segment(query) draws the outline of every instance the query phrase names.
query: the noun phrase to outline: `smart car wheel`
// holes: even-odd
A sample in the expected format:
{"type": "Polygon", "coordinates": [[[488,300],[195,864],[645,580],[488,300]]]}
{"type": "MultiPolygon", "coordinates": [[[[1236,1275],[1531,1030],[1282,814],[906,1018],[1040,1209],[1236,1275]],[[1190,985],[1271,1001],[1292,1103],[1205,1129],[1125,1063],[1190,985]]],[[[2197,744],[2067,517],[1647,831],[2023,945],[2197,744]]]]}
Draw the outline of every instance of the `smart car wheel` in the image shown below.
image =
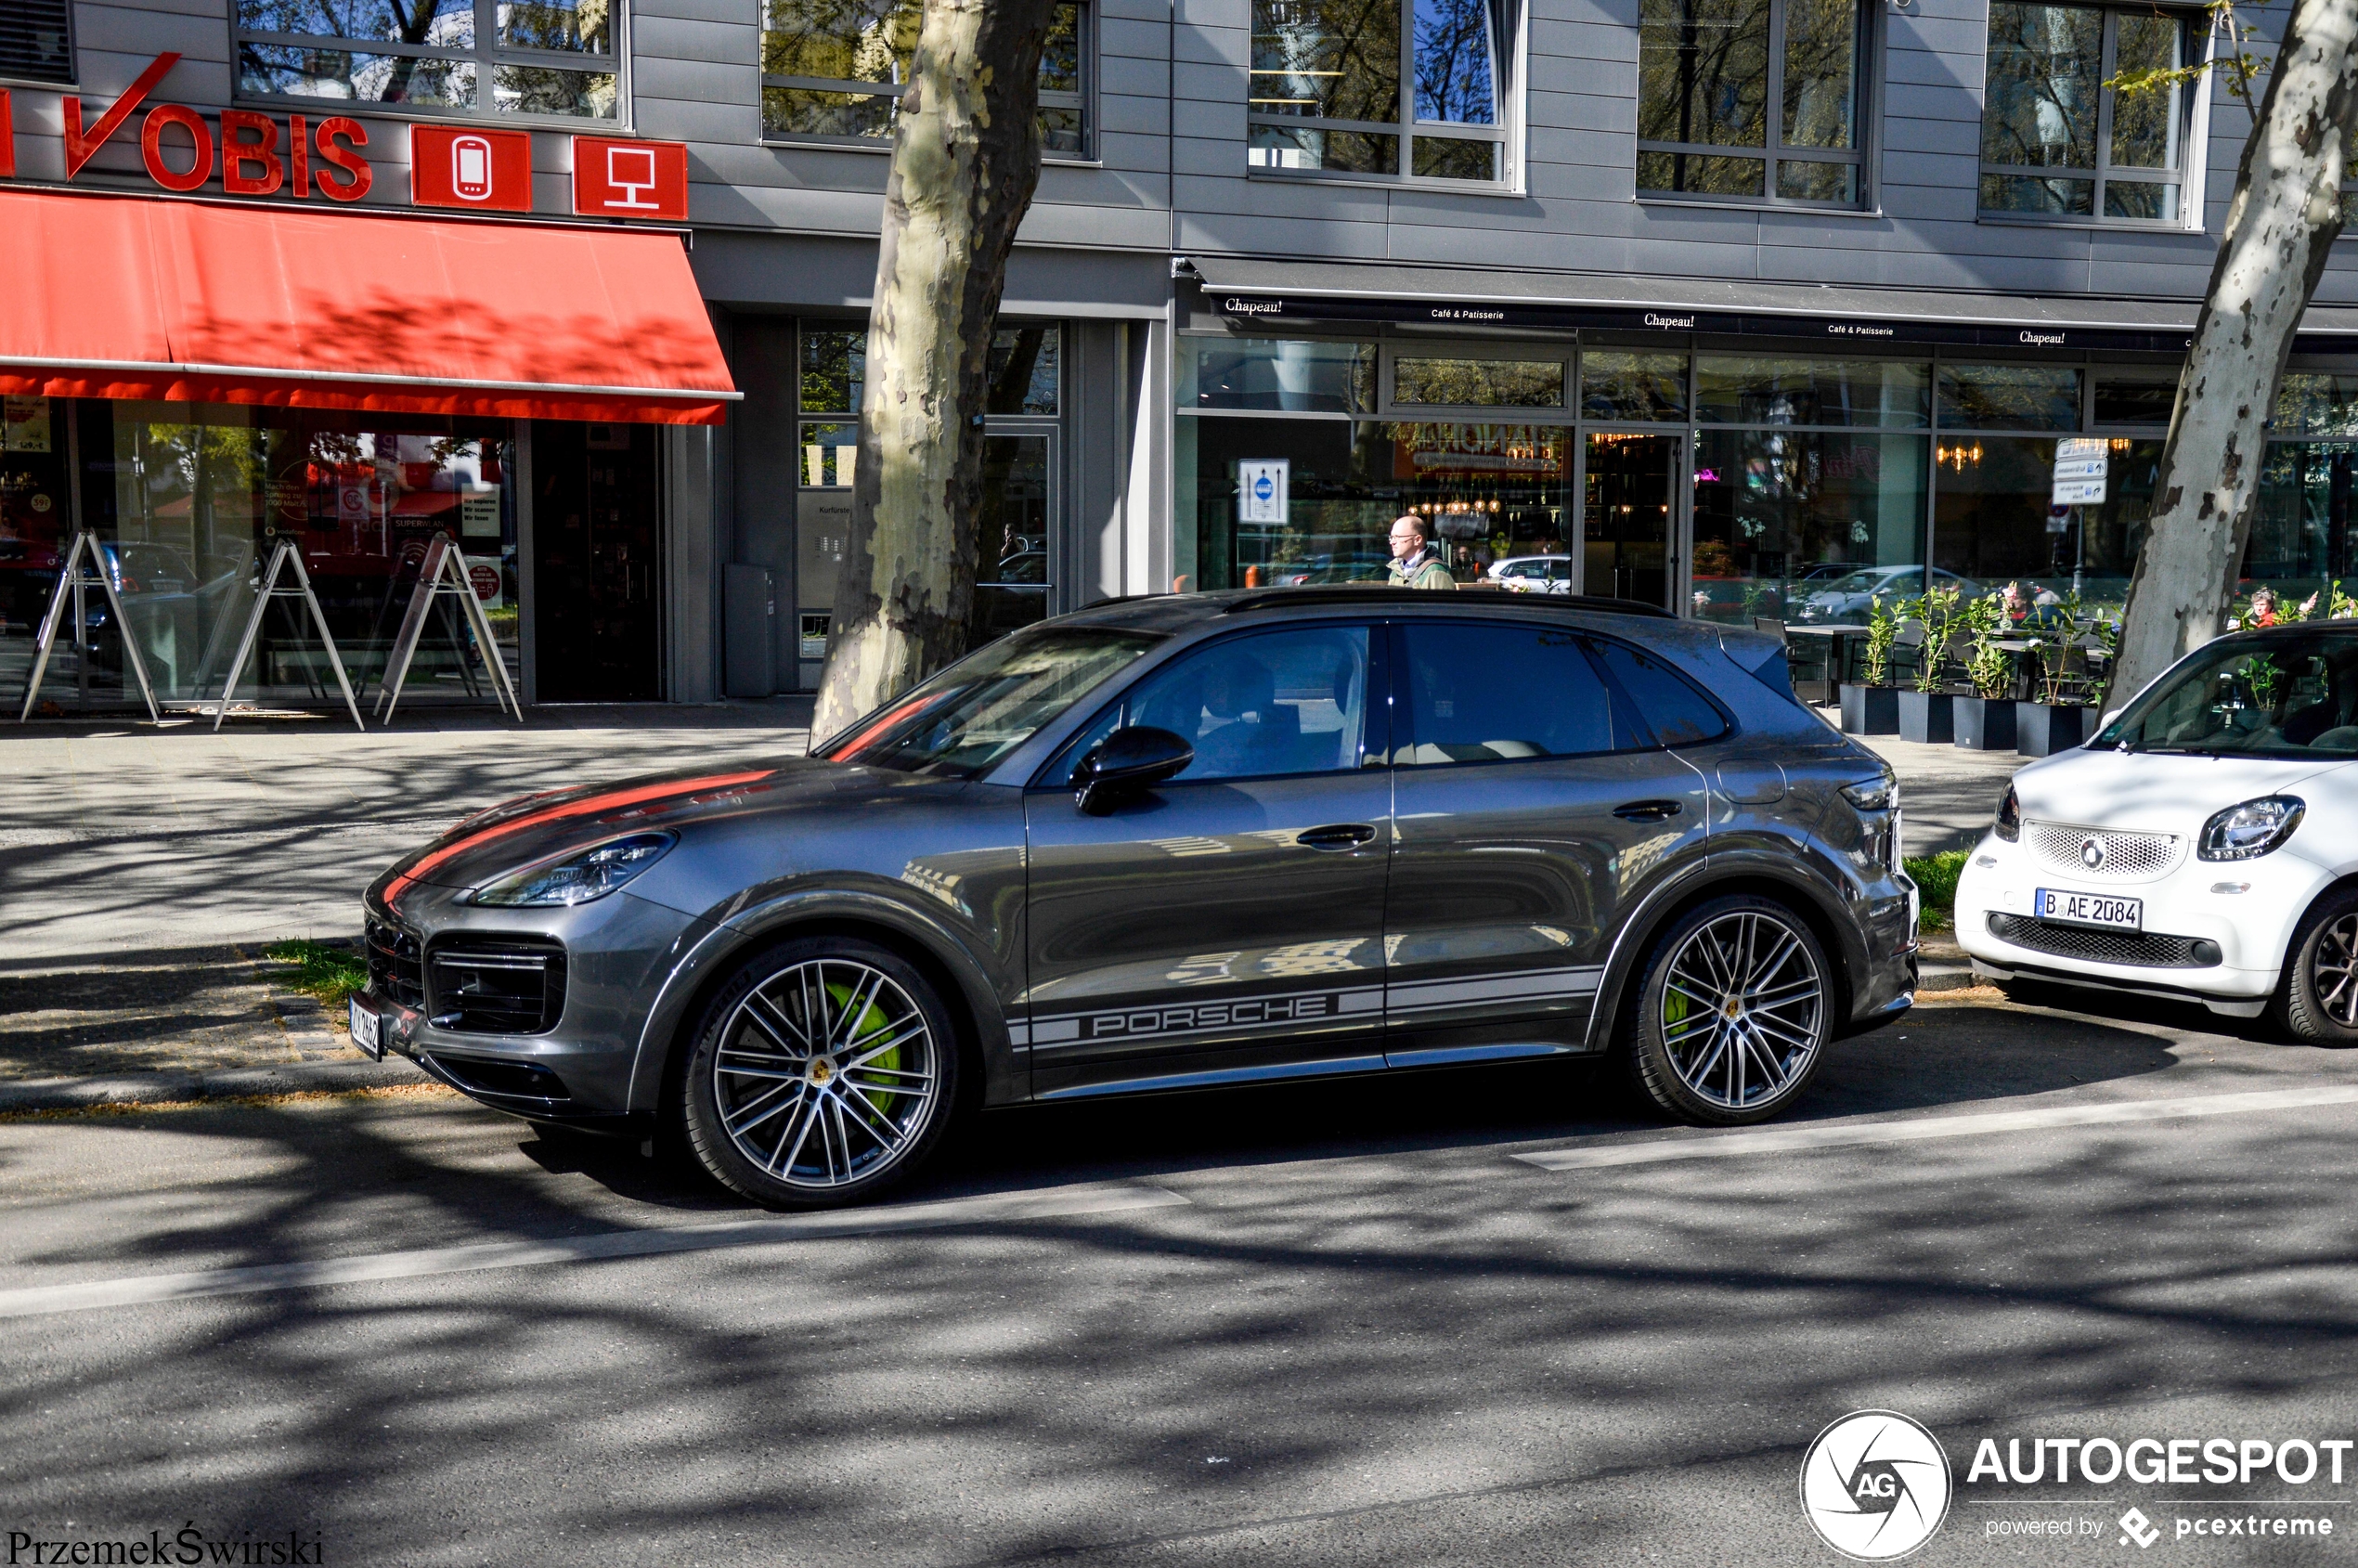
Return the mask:
{"type": "Polygon", "coordinates": [[[2291,960],[2279,988],[2278,1007],[2281,1022],[2296,1038],[2309,1043],[2339,1046],[2358,1045],[2358,890],[2346,890],[2321,900],[2304,919],[2293,942],[2291,960]]]}
{"type": "Polygon", "coordinates": [[[1663,1110],[1690,1122],[1722,1125],[1754,1122],[1773,1115],[1795,1098],[1817,1069],[1832,1025],[1828,961],[1809,927],[1787,906],[1758,897],[1732,896],[1711,901],[1686,914],[1658,938],[1648,957],[1622,1043],[1638,1086],[1663,1110]]]}
{"type": "Polygon", "coordinates": [[[685,1127],[691,1146],[708,1171],[732,1188],[772,1208],[829,1208],[862,1202],[910,1175],[937,1147],[956,1100],[958,1056],[950,1016],[934,989],[912,965],[884,947],[849,939],[805,939],[785,942],[745,964],[707,1009],[681,1082],[685,1127]]]}

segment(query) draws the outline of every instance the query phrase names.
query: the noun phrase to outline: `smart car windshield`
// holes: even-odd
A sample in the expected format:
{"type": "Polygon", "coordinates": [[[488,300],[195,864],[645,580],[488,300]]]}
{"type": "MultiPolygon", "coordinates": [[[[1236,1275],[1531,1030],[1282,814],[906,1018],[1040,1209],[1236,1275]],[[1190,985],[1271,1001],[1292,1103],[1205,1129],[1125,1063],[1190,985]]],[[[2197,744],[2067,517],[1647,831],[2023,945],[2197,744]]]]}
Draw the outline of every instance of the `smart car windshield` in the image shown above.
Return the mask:
{"type": "Polygon", "coordinates": [[[812,753],[827,758],[940,777],[971,778],[984,772],[1079,700],[1162,640],[1158,636],[1102,628],[1070,627],[1018,633],[987,645],[846,730],[812,753]]]}
{"type": "Polygon", "coordinates": [[[2170,675],[2090,743],[2092,748],[2199,755],[2244,754],[2301,757],[2358,755],[2358,627],[2256,641],[2233,640],[2216,642],[2170,675]]]}

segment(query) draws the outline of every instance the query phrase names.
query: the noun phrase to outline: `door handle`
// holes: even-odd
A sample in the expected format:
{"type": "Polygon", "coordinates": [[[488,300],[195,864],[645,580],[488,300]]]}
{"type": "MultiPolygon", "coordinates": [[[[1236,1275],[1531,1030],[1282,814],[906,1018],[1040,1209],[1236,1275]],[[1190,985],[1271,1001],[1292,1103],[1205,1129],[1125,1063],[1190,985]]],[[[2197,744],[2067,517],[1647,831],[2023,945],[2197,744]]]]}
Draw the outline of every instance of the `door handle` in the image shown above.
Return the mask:
{"type": "Polygon", "coordinates": [[[1357,823],[1322,825],[1303,830],[1296,835],[1296,845],[1320,849],[1348,849],[1368,843],[1376,837],[1376,829],[1371,825],[1357,823]]]}
{"type": "Polygon", "coordinates": [[[1674,799],[1658,799],[1629,802],[1614,808],[1612,814],[1620,819],[1635,823],[1658,823],[1678,814],[1682,809],[1680,802],[1674,799]]]}

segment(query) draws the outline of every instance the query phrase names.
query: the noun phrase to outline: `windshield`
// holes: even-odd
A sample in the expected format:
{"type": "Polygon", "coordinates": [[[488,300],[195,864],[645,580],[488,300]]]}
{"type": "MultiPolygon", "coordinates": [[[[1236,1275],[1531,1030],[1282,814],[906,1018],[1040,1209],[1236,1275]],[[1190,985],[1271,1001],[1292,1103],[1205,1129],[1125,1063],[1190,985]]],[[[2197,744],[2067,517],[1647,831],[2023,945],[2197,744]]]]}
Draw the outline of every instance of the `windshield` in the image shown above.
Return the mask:
{"type": "Polygon", "coordinates": [[[1160,641],[1160,637],[1099,628],[1064,628],[1015,634],[980,649],[845,731],[812,754],[833,759],[941,777],[972,778],[985,771],[1082,698],[1160,641]]]}
{"type": "Polygon", "coordinates": [[[2358,628],[2250,641],[2222,641],[2184,662],[2089,744],[2095,748],[2207,755],[2237,754],[2302,757],[2358,755],[2358,628]]]}

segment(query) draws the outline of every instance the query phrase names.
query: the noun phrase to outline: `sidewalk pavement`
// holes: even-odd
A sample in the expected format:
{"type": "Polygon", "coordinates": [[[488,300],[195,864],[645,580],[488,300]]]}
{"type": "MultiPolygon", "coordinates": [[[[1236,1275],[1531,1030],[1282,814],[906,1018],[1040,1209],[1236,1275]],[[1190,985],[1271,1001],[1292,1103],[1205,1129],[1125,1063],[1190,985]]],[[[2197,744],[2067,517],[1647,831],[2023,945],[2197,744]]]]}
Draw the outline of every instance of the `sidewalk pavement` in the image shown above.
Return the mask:
{"type": "MultiPolygon", "coordinates": [[[[264,951],[287,937],[349,942],[357,937],[359,893],[388,862],[466,813],[524,793],[669,769],[797,755],[807,747],[810,698],[702,706],[537,708],[522,727],[480,712],[421,713],[394,730],[362,734],[330,719],[235,720],[216,733],[200,722],[56,721],[0,726],[0,771],[18,782],[0,802],[0,1112],[100,1101],[158,1100],[420,1081],[407,1063],[370,1064],[348,1048],[341,1021],[281,985],[264,951]]],[[[1967,846],[1981,833],[2018,758],[1877,739],[1869,743],[1900,772],[1911,854],[1967,846]]],[[[1948,984],[1946,948],[1934,946],[1927,978],[1948,984]]]]}

